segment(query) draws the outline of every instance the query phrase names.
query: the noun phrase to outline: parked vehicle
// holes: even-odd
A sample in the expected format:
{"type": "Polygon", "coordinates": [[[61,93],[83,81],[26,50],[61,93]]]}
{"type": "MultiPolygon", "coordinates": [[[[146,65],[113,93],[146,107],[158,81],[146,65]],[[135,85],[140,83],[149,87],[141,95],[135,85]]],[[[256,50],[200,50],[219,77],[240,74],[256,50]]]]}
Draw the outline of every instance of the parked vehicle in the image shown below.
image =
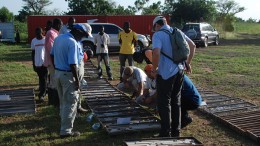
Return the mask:
{"type": "Polygon", "coordinates": [[[186,23],[183,27],[182,31],[192,40],[193,40],[196,45],[198,46],[207,47],[209,43],[213,43],[214,45],[218,45],[219,43],[219,35],[218,31],[209,24],[207,23],[186,23]]]}
{"type": "MultiPolygon", "coordinates": [[[[96,49],[94,45],[94,37],[99,34],[98,33],[100,29],[100,26],[104,26],[105,32],[109,35],[110,39],[110,44],[108,45],[109,49],[109,52],[118,52],[120,48],[120,45],[118,39],[118,33],[123,30],[123,29],[116,25],[111,23],[89,23],[92,28],[92,32],[93,38],[89,37],[86,37],[82,39],[82,41],[84,49],[85,49],[89,48],[93,50],[93,51],[95,55],[96,50],[94,49],[96,49]]],[[[148,47],[149,45],[149,38],[146,37],[146,36],[139,34],[137,34],[138,41],[138,45],[136,46],[136,50],[141,50],[145,47],[148,47]]]]}
{"type": "Polygon", "coordinates": [[[14,23],[12,22],[0,22],[0,42],[13,42],[14,44],[15,40],[15,36],[14,34],[15,32],[14,23]]]}

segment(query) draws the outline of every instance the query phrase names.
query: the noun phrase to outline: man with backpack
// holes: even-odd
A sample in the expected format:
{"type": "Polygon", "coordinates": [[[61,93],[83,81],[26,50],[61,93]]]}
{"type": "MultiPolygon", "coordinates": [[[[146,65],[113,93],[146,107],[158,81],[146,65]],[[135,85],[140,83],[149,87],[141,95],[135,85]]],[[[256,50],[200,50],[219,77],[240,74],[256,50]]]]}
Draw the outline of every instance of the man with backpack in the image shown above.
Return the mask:
{"type": "MultiPolygon", "coordinates": [[[[156,16],[153,21],[153,31],[155,31],[152,38],[153,46],[153,54],[152,61],[153,67],[152,72],[152,76],[156,78],[157,94],[157,98],[158,110],[161,121],[161,129],[159,135],[155,136],[162,137],[180,137],[181,119],[181,111],[180,100],[182,84],[183,84],[184,68],[185,61],[179,62],[175,62],[173,57],[175,52],[172,44],[172,40],[169,34],[164,31],[165,30],[171,33],[176,29],[171,28],[167,23],[166,18],[162,16],[156,16]],[[162,52],[167,55],[169,56],[163,55],[162,56],[162,52]]],[[[190,63],[194,52],[191,52],[187,58],[187,72],[191,72],[190,63]]],[[[186,39],[187,39],[185,35],[179,31],[175,31],[179,34],[177,39],[182,39],[183,42],[187,44],[186,39]]]]}

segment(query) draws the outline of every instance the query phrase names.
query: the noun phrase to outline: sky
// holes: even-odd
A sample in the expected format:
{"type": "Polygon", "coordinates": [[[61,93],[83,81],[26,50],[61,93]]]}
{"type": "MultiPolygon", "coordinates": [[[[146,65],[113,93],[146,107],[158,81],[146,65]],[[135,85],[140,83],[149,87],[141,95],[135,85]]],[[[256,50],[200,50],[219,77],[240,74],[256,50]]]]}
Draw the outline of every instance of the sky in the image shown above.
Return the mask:
{"type": "MultiPolygon", "coordinates": [[[[256,21],[260,20],[260,13],[259,0],[235,0],[239,5],[245,7],[246,10],[237,14],[236,16],[241,18],[245,20],[247,20],[250,18],[258,20],[256,21]]],[[[22,0],[0,0],[0,8],[4,7],[3,6],[7,7],[9,11],[14,13],[14,15],[17,15],[19,10],[21,10],[24,3],[22,0]]],[[[65,2],[65,0],[49,0],[53,2],[49,7],[48,5],[48,10],[51,10],[55,8],[62,12],[63,11],[68,11],[68,2],[65,2]]],[[[126,7],[129,5],[134,6],[134,4],[135,0],[113,0],[118,6],[119,4],[121,5],[125,7],[126,7]]],[[[161,0],[150,0],[148,4],[149,5],[153,3],[153,2],[157,2],[161,0]]]]}

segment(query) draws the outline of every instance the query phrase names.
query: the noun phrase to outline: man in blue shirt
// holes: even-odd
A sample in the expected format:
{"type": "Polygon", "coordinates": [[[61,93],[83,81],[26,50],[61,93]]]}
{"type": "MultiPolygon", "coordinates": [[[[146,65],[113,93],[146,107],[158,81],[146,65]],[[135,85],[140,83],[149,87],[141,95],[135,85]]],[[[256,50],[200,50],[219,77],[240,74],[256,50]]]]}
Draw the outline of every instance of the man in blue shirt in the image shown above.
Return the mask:
{"type": "MultiPolygon", "coordinates": [[[[156,80],[157,92],[157,96],[158,110],[161,121],[161,128],[160,132],[158,136],[161,137],[180,137],[181,119],[181,113],[180,100],[182,84],[183,83],[184,67],[183,63],[176,64],[172,60],[161,54],[162,51],[164,54],[168,54],[172,59],[172,48],[169,35],[162,31],[158,31],[164,29],[172,32],[173,30],[167,23],[166,18],[162,16],[157,16],[153,21],[153,29],[155,32],[152,39],[153,45],[153,50],[152,65],[153,63],[152,75],[156,80]]],[[[188,59],[192,58],[190,55],[188,59]]],[[[192,55],[194,54],[189,54],[192,55]]]]}
{"type": "Polygon", "coordinates": [[[79,62],[78,58],[79,50],[78,40],[79,41],[85,36],[91,35],[91,26],[87,24],[76,24],[69,33],[64,34],[57,37],[54,42],[51,52],[52,61],[53,61],[55,69],[55,77],[57,89],[59,95],[60,101],[60,112],[61,122],[60,137],[62,138],[74,136],[80,136],[80,133],[76,131],[76,132],[72,131],[75,118],[77,111],[77,104],[79,100],[79,87],[80,85],[77,68],[79,62]]]}

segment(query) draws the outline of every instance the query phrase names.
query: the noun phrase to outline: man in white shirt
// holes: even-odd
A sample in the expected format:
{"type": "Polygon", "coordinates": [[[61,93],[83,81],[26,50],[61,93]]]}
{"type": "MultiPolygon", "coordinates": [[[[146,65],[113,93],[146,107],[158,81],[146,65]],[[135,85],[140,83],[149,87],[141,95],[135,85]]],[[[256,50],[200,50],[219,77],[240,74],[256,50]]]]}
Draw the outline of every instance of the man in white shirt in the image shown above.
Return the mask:
{"type": "Polygon", "coordinates": [[[39,78],[39,91],[38,98],[39,96],[39,101],[42,102],[44,101],[44,97],[46,93],[47,84],[47,80],[48,72],[46,67],[44,65],[43,67],[45,52],[45,38],[42,33],[43,33],[42,29],[38,27],[35,31],[36,37],[32,40],[31,44],[32,54],[32,59],[34,71],[36,72],[39,78]]]}
{"type": "Polygon", "coordinates": [[[96,46],[96,51],[98,64],[98,68],[99,72],[98,74],[99,78],[102,78],[102,73],[101,62],[103,58],[106,67],[107,77],[108,75],[108,80],[113,80],[111,70],[109,63],[108,46],[108,45],[110,42],[110,40],[109,35],[104,32],[104,26],[101,26],[100,28],[100,32],[95,36],[94,41],[94,42],[96,46]]]}
{"type": "Polygon", "coordinates": [[[147,76],[143,70],[139,68],[132,66],[127,66],[123,71],[122,80],[124,81],[120,83],[117,86],[118,89],[122,91],[127,93],[132,94],[132,98],[141,96],[143,93],[144,88],[146,85],[147,76]]]}

